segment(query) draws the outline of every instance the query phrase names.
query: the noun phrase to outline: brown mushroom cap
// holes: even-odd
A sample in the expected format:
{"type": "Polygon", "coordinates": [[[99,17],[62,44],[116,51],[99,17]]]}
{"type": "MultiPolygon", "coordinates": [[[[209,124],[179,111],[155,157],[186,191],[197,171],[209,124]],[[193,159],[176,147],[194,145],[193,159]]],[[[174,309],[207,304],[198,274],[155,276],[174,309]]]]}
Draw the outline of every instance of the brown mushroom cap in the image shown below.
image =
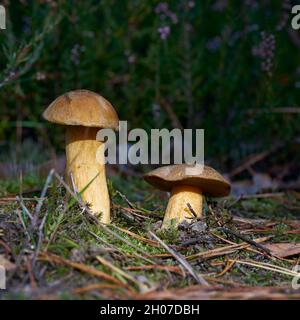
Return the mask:
{"type": "Polygon", "coordinates": [[[47,120],[51,122],[63,125],[82,126],[89,127],[118,129],[118,116],[113,106],[104,98],[98,94],[88,90],[77,90],[68,92],[54,100],[43,113],[43,117],[47,120]]]}
{"type": "Polygon", "coordinates": [[[206,195],[214,197],[221,197],[229,195],[231,189],[230,185],[217,171],[210,167],[204,166],[203,172],[196,175],[187,174],[185,169],[195,167],[190,165],[181,164],[179,165],[173,165],[161,167],[154,170],[144,175],[144,179],[149,183],[155,187],[161,190],[166,191],[170,191],[174,186],[183,185],[193,186],[199,188],[206,195]]]}

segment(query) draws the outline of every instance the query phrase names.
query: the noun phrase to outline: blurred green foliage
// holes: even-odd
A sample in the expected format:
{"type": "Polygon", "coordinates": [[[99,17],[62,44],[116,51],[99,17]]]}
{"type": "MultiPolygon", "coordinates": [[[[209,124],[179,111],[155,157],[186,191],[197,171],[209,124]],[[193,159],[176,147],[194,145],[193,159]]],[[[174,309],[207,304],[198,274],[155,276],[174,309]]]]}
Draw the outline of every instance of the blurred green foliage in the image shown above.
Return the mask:
{"type": "Polygon", "coordinates": [[[184,128],[205,128],[206,158],[214,158],[221,164],[228,165],[254,152],[263,150],[275,141],[292,140],[299,134],[299,115],[268,112],[274,108],[296,107],[300,97],[299,43],[295,40],[300,34],[293,32],[290,25],[290,1],[229,1],[224,0],[198,1],[172,0],[167,2],[130,0],[109,0],[92,1],[49,0],[29,1],[6,1],[8,28],[0,32],[1,49],[0,141],[13,141],[30,136],[47,146],[53,145],[58,149],[64,146],[62,128],[51,126],[42,120],[41,115],[46,106],[61,93],[78,88],[85,88],[98,92],[110,100],[116,108],[121,120],[128,120],[131,128],[170,128],[174,125],[165,107],[169,106],[184,128]],[[19,123],[23,123],[23,131],[18,133],[19,123]]]}

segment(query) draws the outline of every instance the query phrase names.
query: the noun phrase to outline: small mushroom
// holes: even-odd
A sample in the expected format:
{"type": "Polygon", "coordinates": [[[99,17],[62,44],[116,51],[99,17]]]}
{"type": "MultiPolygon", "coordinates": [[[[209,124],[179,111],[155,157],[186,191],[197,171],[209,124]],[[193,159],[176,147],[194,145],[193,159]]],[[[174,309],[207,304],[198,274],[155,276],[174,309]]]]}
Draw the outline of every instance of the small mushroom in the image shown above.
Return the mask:
{"type": "Polygon", "coordinates": [[[153,186],[161,190],[171,192],[171,196],[168,203],[162,226],[165,227],[169,227],[172,220],[177,224],[178,224],[184,221],[191,222],[195,218],[200,218],[202,214],[203,196],[222,197],[229,195],[230,191],[230,184],[216,171],[212,167],[204,166],[203,171],[195,172],[195,167],[191,170],[186,170],[192,166],[184,164],[179,165],[171,165],[158,168],[144,175],[144,179],[153,186]]]}
{"type": "Polygon", "coordinates": [[[96,215],[102,214],[100,222],[108,224],[110,221],[110,201],[107,186],[104,160],[104,142],[96,140],[97,131],[101,128],[109,128],[117,130],[119,121],[117,113],[111,104],[103,97],[93,92],[86,90],[77,90],[66,93],[58,98],[50,104],[43,114],[43,117],[47,120],[54,123],[66,126],[66,173],[68,184],[81,194],[83,201],[90,204],[91,211],[96,215]],[[97,161],[99,153],[102,161],[97,161]]]}

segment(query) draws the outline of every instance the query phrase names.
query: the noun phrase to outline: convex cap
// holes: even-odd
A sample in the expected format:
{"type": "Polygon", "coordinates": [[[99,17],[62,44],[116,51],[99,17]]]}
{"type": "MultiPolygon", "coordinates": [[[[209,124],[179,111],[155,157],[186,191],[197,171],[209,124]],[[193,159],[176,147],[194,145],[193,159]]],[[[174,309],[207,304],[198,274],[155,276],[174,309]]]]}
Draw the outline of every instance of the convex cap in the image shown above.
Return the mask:
{"type": "Polygon", "coordinates": [[[42,117],[51,122],[63,125],[82,126],[89,127],[118,129],[118,124],[119,118],[114,108],[109,101],[108,101],[100,95],[88,90],[74,90],[76,91],[71,91],[62,95],[52,102],[44,112],[42,117]]]}
{"type": "Polygon", "coordinates": [[[203,171],[197,172],[197,167],[191,165],[183,164],[173,165],[161,167],[154,170],[144,175],[144,179],[149,183],[155,187],[161,190],[166,191],[170,191],[174,187],[180,185],[184,185],[193,186],[199,188],[206,195],[214,197],[223,197],[229,195],[231,189],[230,185],[217,171],[212,168],[208,166],[204,166],[203,171]],[[192,167],[195,173],[191,172],[192,171],[187,169],[192,167]]]}

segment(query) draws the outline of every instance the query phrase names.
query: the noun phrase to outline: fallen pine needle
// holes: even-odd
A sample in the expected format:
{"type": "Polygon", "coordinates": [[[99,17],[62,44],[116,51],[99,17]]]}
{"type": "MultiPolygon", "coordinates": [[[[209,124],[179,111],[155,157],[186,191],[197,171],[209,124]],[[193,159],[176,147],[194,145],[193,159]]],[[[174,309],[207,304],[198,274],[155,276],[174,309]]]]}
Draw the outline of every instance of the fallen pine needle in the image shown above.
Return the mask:
{"type": "Polygon", "coordinates": [[[38,255],[40,260],[45,260],[52,263],[58,264],[62,264],[67,265],[73,268],[92,275],[103,279],[114,283],[121,286],[126,286],[121,281],[110,275],[95,268],[79,263],[73,262],[53,254],[42,252],[38,255]]]}
{"type": "Polygon", "coordinates": [[[147,265],[143,266],[129,266],[125,269],[134,271],[143,270],[151,270],[155,269],[160,270],[167,271],[179,274],[183,276],[185,275],[181,268],[176,266],[172,266],[156,265],[147,265]]]}
{"type": "Polygon", "coordinates": [[[230,228],[221,227],[220,229],[227,234],[229,233],[229,234],[234,236],[243,240],[251,245],[252,245],[266,253],[267,255],[272,256],[272,254],[270,250],[259,243],[251,239],[244,235],[243,235],[236,231],[229,229],[230,228]]]}
{"type": "Polygon", "coordinates": [[[136,239],[146,243],[150,245],[155,247],[159,247],[159,246],[158,242],[150,239],[145,238],[129,230],[122,228],[119,227],[115,225],[114,226],[116,229],[129,235],[136,239]]]}
{"type": "Polygon", "coordinates": [[[102,284],[96,283],[98,284],[92,284],[82,287],[74,289],[73,292],[75,294],[83,294],[94,290],[109,289],[120,289],[120,286],[118,285],[106,284],[102,284]]]}
{"type": "Polygon", "coordinates": [[[140,289],[140,290],[144,292],[145,291],[148,289],[144,284],[137,280],[131,275],[125,272],[108,261],[102,257],[98,256],[96,256],[96,259],[103,265],[107,267],[113,271],[114,272],[120,275],[126,279],[137,285],[140,289]]]}
{"type": "MultiPolygon", "coordinates": [[[[215,257],[223,255],[232,253],[238,250],[244,249],[250,247],[250,244],[243,242],[243,243],[226,246],[195,254],[186,257],[186,259],[191,260],[197,258],[201,258],[206,259],[215,257]]],[[[262,237],[264,238],[259,238],[255,240],[258,243],[263,242],[269,239],[269,237],[262,237]]]]}
{"type": "MultiPolygon", "coordinates": [[[[113,231],[109,228],[103,224],[100,223],[99,225],[105,232],[110,234],[133,248],[143,254],[145,255],[143,256],[139,255],[139,257],[151,264],[155,263],[155,262],[149,259],[149,255],[147,252],[140,248],[135,245],[131,242],[126,239],[122,238],[120,235],[113,231]]],[[[112,224],[110,226],[115,228],[116,226],[112,224]]]]}
{"type": "MultiPolygon", "coordinates": [[[[119,226],[114,225],[114,229],[115,228],[120,231],[125,233],[138,240],[147,243],[149,245],[156,247],[160,247],[159,243],[156,241],[149,239],[148,239],[137,234],[129,230],[123,228],[117,227],[119,226]]],[[[186,251],[186,248],[184,247],[173,245],[170,247],[177,249],[185,249],[186,251]]]]}
{"type": "Polygon", "coordinates": [[[189,301],[194,300],[203,300],[216,299],[221,300],[230,299],[245,300],[262,299],[267,300],[295,299],[299,300],[300,296],[298,290],[291,291],[289,286],[261,287],[257,286],[255,287],[243,286],[230,288],[230,289],[219,286],[213,286],[209,287],[197,285],[181,288],[174,288],[157,291],[153,291],[145,294],[133,296],[134,299],[159,300],[185,300],[189,301]]]}
{"type": "Polygon", "coordinates": [[[166,244],[156,235],[153,232],[149,231],[150,235],[156,239],[161,245],[162,247],[172,254],[177,261],[187,270],[198,283],[207,286],[209,286],[208,282],[200,275],[199,275],[194,271],[192,267],[185,259],[182,255],[171,248],[166,244]]]}
{"type": "Polygon", "coordinates": [[[236,260],[228,260],[225,267],[220,273],[216,275],[216,277],[220,277],[222,276],[230,270],[231,270],[231,269],[234,265],[236,260]]]}
{"type": "MultiPolygon", "coordinates": [[[[212,232],[210,232],[213,236],[221,240],[226,243],[233,245],[234,245],[238,244],[222,237],[221,236],[216,234],[212,232]]],[[[250,247],[245,247],[245,250],[259,254],[261,254],[263,253],[250,247]]]]}
{"type": "Polygon", "coordinates": [[[266,263],[261,263],[248,261],[234,260],[230,260],[228,261],[233,261],[236,263],[251,266],[267,270],[272,271],[294,277],[300,277],[300,273],[281,267],[274,265],[266,263]]]}

